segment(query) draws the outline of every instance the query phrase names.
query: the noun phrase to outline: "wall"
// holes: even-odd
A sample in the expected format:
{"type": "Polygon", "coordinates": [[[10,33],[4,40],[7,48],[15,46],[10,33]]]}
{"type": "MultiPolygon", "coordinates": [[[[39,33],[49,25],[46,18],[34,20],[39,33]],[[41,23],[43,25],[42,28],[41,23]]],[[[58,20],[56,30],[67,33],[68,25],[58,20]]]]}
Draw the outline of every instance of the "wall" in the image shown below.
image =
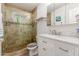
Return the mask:
{"type": "MultiPolygon", "coordinates": [[[[13,6],[5,5],[4,9],[5,11],[4,11],[4,15],[6,16],[4,17],[3,22],[4,23],[4,42],[3,42],[3,53],[9,53],[9,52],[17,51],[18,50],[25,48],[28,43],[32,42],[32,39],[33,39],[32,34],[33,32],[32,32],[33,27],[32,27],[32,19],[31,19],[31,13],[24,11],[13,6]],[[20,21],[16,21],[16,19],[15,18],[12,18],[12,13],[14,11],[20,14],[24,15],[28,17],[28,19],[23,19],[23,20],[19,19],[20,21]]],[[[18,18],[17,19],[18,19],[18,18]]]]}
{"type": "Polygon", "coordinates": [[[40,3],[42,4],[40,5],[38,5],[37,10],[37,36],[40,34],[47,34],[48,33],[48,29],[47,25],[50,25],[46,23],[48,23],[47,20],[48,22],[47,17],[47,5],[45,4],[40,3]],[[45,31],[45,29],[46,29],[46,30],[45,31]]]}
{"type": "Polygon", "coordinates": [[[43,3],[42,3],[38,5],[37,10],[37,19],[41,18],[42,17],[47,17],[47,6],[43,3]]]}

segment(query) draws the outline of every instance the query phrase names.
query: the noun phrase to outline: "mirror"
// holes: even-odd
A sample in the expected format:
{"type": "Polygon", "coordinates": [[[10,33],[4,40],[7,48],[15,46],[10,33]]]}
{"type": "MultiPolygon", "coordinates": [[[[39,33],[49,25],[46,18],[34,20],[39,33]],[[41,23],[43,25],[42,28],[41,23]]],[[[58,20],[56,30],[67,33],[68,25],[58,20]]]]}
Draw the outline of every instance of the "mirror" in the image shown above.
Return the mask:
{"type": "Polygon", "coordinates": [[[47,20],[51,19],[51,23],[50,21],[51,25],[58,25],[71,24],[75,24],[79,22],[79,3],[53,3],[49,5],[47,9],[48,9],[47,13],[48,11],[48,14],[52,14],[49,16],[52,17],[47,20]]]}
{"type": "Polygon", "coordinates": [[[72,3],[68,4],[69,9],[68,7],[69,11],[69,24],[71,24],[78,23],[79,21],[79,3],[72,3]]]}

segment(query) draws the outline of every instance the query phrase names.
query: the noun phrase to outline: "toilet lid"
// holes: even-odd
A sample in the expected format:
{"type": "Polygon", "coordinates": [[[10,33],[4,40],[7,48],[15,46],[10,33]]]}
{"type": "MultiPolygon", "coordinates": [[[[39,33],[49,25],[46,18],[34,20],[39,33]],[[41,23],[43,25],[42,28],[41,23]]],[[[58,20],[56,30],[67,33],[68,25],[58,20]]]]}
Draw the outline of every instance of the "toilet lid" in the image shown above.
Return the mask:
{"type": "Polygon", "coordinates": [[[28,48],[32,48],[37,47],[37,44],[35,43],[31,43],[27,45],[28,48]]]}

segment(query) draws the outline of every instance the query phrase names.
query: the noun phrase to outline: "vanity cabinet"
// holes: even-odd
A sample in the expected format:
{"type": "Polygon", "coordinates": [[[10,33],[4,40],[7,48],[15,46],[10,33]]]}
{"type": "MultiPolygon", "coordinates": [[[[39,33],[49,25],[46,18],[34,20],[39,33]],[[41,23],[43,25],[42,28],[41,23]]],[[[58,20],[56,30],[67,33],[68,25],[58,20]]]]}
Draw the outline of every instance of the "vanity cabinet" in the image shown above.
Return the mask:
{"type": "Polygon", "coordinates": [[[53,39],[47,38],[48,37],[44,37],[38,36],[40,37],[37,37],[38,51],[38,55],[41,56],[79,56],[79,46],[72,44],[61,41],[53,39]]]}
{"type": "Polygon", "coordinates": [[[75,54],[74,55],[75,51],[75,47],[72,45],[65,43],[57,41],[55,43],[55,55],[58,56],[74,56],[75,54]]]}
{"type": "Polygon", "coordinates": [[[38,50],[39,53],[37,54],[40,56],[48,56],[55,55],[54,52],[55,52],[54,49],[54,42],[53,42],[50,40],[46,38],[40,37],[41,38],[37,38],[38,50]]]}

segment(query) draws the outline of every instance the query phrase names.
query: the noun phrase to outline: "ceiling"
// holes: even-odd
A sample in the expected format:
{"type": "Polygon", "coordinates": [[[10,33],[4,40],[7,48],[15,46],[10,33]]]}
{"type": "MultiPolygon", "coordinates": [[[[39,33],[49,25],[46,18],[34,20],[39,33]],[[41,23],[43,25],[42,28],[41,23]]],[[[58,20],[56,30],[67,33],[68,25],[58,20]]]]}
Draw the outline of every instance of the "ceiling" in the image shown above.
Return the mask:
{"type": "MultiPolygon", "coordinates": [[[[32,12],[34,9],[35,8],[41,3],[8,3],[8,5],[16,6],[17,7],[27,11],[32,12]]],[[[64,3],[53,3],[49,4],[47,8],[47,12],[49,13],[55,9],[56,9],[66,4],[64,3]]]]}
{"type": "Polygon", "coordinates": [[[65,5],[67,3],[54,3],[50,4],[47,8],[48,12],[49,13],[54,10],[60,7],[65,5]]]}
{"type": "Polygon", "coordinates": [[[8,5],[16,6],[17,7],[27,11],[32,12],[33,9],[39,5],[39,3],[8,3],[8,5]]]}

